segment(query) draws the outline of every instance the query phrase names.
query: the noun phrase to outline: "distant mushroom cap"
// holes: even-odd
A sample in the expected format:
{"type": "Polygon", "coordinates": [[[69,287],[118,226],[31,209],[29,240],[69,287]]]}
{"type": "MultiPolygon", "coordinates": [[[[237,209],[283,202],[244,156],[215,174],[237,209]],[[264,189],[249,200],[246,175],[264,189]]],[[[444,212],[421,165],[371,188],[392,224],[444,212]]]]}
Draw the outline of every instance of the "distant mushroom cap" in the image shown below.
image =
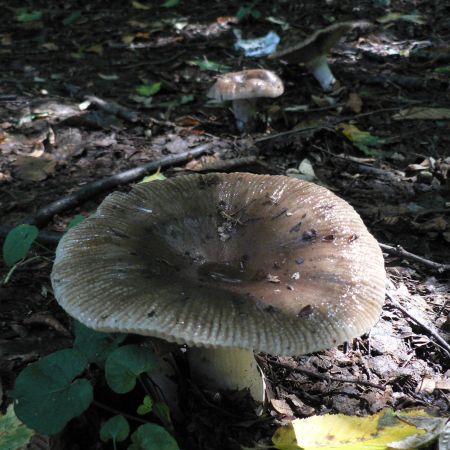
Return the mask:
{"type": "Polygon", "coordinates": [[[269,56],[269,59],[283,58],[292,63],[303,63],[307,65],[329,52],[333,46],[335,46],[344,35],[354,28],[368,26],[370,23],[363,21],[352,21],[336,23],[315,32],[309,37],[303,41],[293,46],[281,50],[269,56]]]}
{"type": "Polygon", "coordinates": [[[235,347],[288,355],[304,354],[334,346],[368,331],[378,318],[384,301],[385,275],[382,254],[376,241],[367,230],[359,216],[350,205],[323,187],[288,177],[235,173],[186,176],[136,185],[129,193],[116,192],[107,197],[92,216],[66,233],[59,244],[51,277],[56,299],[68,313],[89,327],[106,332],[127,332],[159,337],[169,341],[209,347],[235,347]]]}
{"type": "Polygon", "coordinates": [[[209,90],[207,96],[218,101],[222,101],[237,100],[266,97],[277,97],[283,94],[284,90],[284,86],[282,80],[274,73],[270,71],[262,69],[253,69],[251,70],[245,70],[238,72],[229,73],[221,76],[209,90]]]}

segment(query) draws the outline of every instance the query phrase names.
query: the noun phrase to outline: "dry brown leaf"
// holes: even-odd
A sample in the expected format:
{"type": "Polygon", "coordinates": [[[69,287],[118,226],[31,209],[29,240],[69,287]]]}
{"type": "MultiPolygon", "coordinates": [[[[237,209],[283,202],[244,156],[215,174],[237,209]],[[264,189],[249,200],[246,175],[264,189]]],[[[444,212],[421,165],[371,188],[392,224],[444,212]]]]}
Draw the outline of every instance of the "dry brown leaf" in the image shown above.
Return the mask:
{"type": "Polygon", "coordinates": [[[28,181],[42,181],[46,179],[48,175],[54,173],[57,164],[54,159],[47,155],[43,155],[37,158],[27,155],[20,155],[14,163],[16,170],[17,178],[28,181]]]}
{"type": "Polygon", "coordinates": [[[416,107],[412,107],[400,111],[392,117],[396,120],[413,120],[417,119],[426,120],[450,120],[450,109],[446,108],[438,108],[416,107]]]}
{"type": "Polygon", "coordinates": [[[352,111],[356,113],[360,113],[362,109],[363,103],[361,97],[356,93],[350,93],[348,99],[346,103],[346,107],[352,111]]]}
{"type": "Polygon", "coordinates": [[[294,416],[294,413],[289,405],[285,400],[281,399],[272,399],[271,402],[272,407],[279,413],[288,416],[294,416]]]}

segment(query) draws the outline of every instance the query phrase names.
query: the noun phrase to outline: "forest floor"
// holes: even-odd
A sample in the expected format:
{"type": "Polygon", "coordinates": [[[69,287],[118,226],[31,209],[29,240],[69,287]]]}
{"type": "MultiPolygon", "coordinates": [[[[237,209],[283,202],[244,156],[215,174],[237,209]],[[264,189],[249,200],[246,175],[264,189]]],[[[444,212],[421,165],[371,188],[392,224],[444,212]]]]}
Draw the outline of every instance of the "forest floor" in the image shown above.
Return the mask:
{"type": "MultiPolygon", "coordinates": [[[[205,155],[161,169],[166,177],[215,171],[237,171],[295,176],[324,185],[351,204],[383,247],[388,278],[388,295],[382,316],[370,334],[328,351],[290,358],[262,355],[261,360],[268,382],[269,404],[263,418],[255,416],[242,396],[191,397],[184,406],[187,417],[177,436],[183,449],[234,449],[269,444],[275,427],[292,419],[330,412],[361,415],[372,414],[384,408],[429,407],[444,415],[450,413],[450,303],[448,274],[450,234],[450,2],[363,1],[255,2],[182,1],[173,7],[156,2],[112,2],[68,0],[64,3],[35,1],[28,10],[44,13],[30,21],[18,10],[25,2],[8,2],[0,28],[0,236],[4,237],[11,227],[35,216],[38,210],[96,180],[204,146],[205,155]],[[302,67],[264,58],[248,58],[234,47],[233,29],[240,29],[244,38],[257,38],[275,30],[281,37],[280,47],[291,44],[334,22],[364,19],[374,25],[349,32],[331,52],[330,64],[339,84],[325,95],[316,80],[302,67]],[[285,95],[259,104],[260,119],[254,133],[238,134],[229,106],[209,102],[205,94],[220,72],[263,67],[277,72],[285,83],[285,95]],[[395,250],[396,245],[422,257],[422,261],[395,250]],[[152,86],[155,95],[148,96],[142,86],[152,86]],[[243,402],[248,412],[236,414],[243,402]]],[[[127,184],[98,193],[72,207],[36,220],[43,234],[30,255],[40,257],[18,266],[7,282],[0,286],[0,399],[6,407],[15,377],[26,365],[55,350],[71,346],[70,320],[53,298],[49,278],[56,241],[75,215],[89,216],[111,190],[131,188],[127,184]]],[[[63,448],[102,448],[92,426],[79,422],[72,431],[84,426],[81,441],[63,448]]],[[[0,272],[4,280],[9,269],[0,262],[0,272]]]]}

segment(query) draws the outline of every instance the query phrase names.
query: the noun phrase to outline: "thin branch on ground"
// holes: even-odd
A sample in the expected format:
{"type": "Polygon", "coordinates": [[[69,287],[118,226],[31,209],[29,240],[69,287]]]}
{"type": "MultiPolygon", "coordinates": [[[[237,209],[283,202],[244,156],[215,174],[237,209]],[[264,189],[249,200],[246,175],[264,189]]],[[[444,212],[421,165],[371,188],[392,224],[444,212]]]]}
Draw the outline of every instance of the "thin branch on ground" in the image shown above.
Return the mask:
{"type": "Polygon", "coordinates": [[[246,166],[256,164],[258,164],[258,160],[256,156],[249,156],[245,157],[229,159],[216,161],[209,164],[205,164],[205,166],[197,170],[193,170],[193,172],[199,172],[203,173],[208,172],[227,171],[233,169],[237,167],[246,166]]]}
{"type": "Polygon", "coordinates": [[[390,293],[386,292],[386,295],[389,299],[392,305],[424,329],[427,333],[433,337],[440,348],[450,357],[450,345],[435,331],[431,328],[424,322],[420,319],[415,316],[395,300],[390,293]]]}
{"type": "Polygon", "coordinates": [[[396,245],[395,247],[380,243],[379,244],[380,248],[385,252],[392,256],[395,256],[415,261],[420,263],[437,271],[442,273],[442,272],[450,270],[450,264],[443,264],[435,262],[414,254],[407,251],[402,247],[400,245],[396,245]]]}
{"type": "Polygon", "coordinates": [[[138,167],[95,181],[84,186],[80,189],[38,210],[35,215],[27,218],[22,223],[32,224],[41,227],[47,224],[55,214],[59,214],[68,209],[73,208],[90,198],[101,193],[106,192],[120,185],[124,185],[137,180],[150,174],[160,168],[162,169],[182,163],[208,152],[212,149],[212,144],[208,143],[193,148],[188,151],[174,155],[171,155],[138,167]]]}
{"type": "Polygon", "coordinates": [[[312,131],[316,131],[321,129],[334,128],[337,124],[348,121],[354,120],[359,118],[373,115],[385,112],[393,111],[397,111],[403,108],[403,106],[384,108],[364,113],[357,114],[355,115],[338,117],[313,127],[310,127],[294,129],[283,132],[273,134],[256,139],[254,140],[255,144],[282,137],[289,135],[295,134],[299,134],[312,131]]]}
{"type": "Polygon", "coordinates": [[[115,115],[130,122],[134,123],[138,121],[139,116],[137,112],[128,109],[122,106],[115,102],[111,101],[107,101],[103,99],[93,95],[86,95],[85,99],[107,113],[115,115]]]}
{"type": "Polygon", "coordinates": [[[385,386],[379,385],[368,381],[350,378],[332,377],[328,375],[319,373],[306,369],[299,367],[292,367],[291,365],[287,364],[277,361],[273,362],[279,366],[290,370],[294,372],[302,373],[309,376],[327,381],[331,381],[335,382],[357,384],[370,387],[382,390],[386,390],[385,386]]]}
{"type": "Polygon", "coordinates": [[[150,422],[135,416],[128,414],[124,412],[111,407],[100,402],[94,399],[93,404],[96,406],[115,415],[121,415],[131,420],[141,423],[146,424],[150,422]]]}

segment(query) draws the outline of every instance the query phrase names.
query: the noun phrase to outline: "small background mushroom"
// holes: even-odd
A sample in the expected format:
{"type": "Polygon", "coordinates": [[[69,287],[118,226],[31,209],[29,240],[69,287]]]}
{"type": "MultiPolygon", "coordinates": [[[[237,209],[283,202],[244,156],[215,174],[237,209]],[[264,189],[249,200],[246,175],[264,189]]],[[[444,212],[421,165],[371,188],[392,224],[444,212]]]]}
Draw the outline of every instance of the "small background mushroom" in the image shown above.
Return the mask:
{"type": "Polygon", "coordinates": [[[237,128],[241,131],[251,127],[252,118],[254,117],[256,108],[256,100],[259,98],[273,98],[282,95],[284,91],[284,86],[282,80],[274,73],[270,71],[261,69],[253,69],[230,73],[226,74],[219,78],[209,90],[207,96],[217,101],[232,101],[232,106],[237,128]]]}
{"type": "Polygon", "coordinates": [[[319,30],[303,41],[295,45],[279,51],[268,57],[271,59],[276,59],[280,58],[284,59],[290,63],[303,63],[318,81],[324,91],[331,91],[336,80],[328,64],[327,58],[330,51],[339,41],[342,37],[355,27],[368,27],[370,23],[362,21],[357,22],[346,22],[336,23],[323,29],[319,30]]]}

